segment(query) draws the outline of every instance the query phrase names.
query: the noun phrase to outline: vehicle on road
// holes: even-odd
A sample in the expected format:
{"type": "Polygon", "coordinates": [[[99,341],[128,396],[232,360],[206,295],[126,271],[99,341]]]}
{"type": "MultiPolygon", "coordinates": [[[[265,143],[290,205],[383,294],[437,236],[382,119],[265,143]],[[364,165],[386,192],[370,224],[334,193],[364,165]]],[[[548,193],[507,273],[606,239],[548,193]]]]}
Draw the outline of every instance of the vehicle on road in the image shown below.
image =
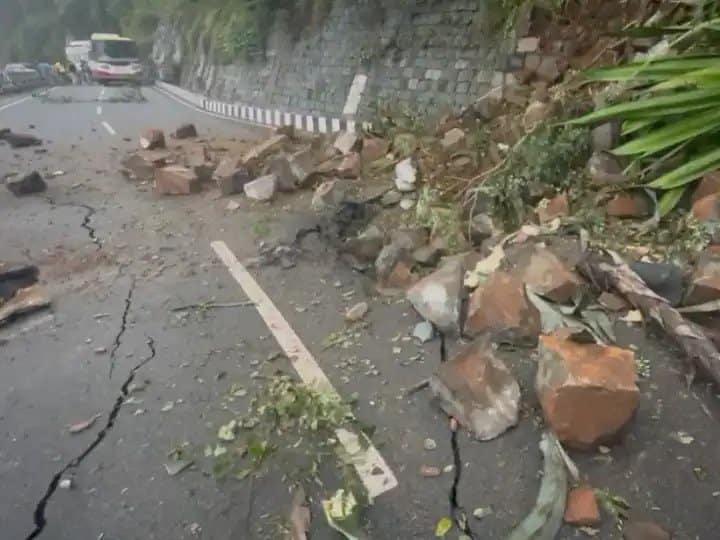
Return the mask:
{"type": "Polygon", "coordinates": [[[91,46],[91,40],[75,40],[70,42],[66,45],[65,54],[68,64],[76,65],[76,68],[80,68],[81,63],[89,61],[91,46]]]}
{"type": "Polygon", "coordinates": [[[0,77],[2,81],[1,85],[3,93],[36,88],[44,85],[45,83],[40,73],[35,69],[23,63],[9,63],[2,70],[0,77]]]}
{"type": "Polygon", "coordinates": [[[103,84],[117,83],[138,85],[142,82],[143,74],[143,67],[140,61],[137,45],[132,39],[113,34],[102,34],[96,33],[91,36],[91,45],[88,64],[93,81],[103,84]]]}

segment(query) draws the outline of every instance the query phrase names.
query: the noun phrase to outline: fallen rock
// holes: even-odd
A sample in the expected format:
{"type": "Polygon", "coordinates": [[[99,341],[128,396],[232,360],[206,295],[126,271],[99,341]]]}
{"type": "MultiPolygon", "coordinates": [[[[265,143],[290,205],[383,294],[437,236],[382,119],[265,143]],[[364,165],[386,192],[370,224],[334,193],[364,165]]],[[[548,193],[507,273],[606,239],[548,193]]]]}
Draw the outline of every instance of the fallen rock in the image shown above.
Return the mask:
{"type": "Polygon", "coordinates": [[[478,246],[490,238],[499,233],[493,222],[492,218],[488,215],[484,213],[480,213],[472,216],[471,220],[469,222],[470,239],[473,245],[478,246]]]}
{"type": "Polygon", "coordinates": [[[395,184],[397,189],[401,192],[411,192],[416,189],[417,175],[417,170],[411,158],[406,158],[398,163],[395,168],[395,184]]]}
{"type": "Polygon", "coordinates": [[[699,182],[692,195],[691,200],[693,204],[708,196],[720,193],[720,170],[714,171],[703,176],[702,180],[699,182]]]}
{"type": "Polygon", "coordinates": [[[462,260],[450,260],[435,272],[422,279],[407,291],[406,297],[420,315],[425,319],[431,322],[442,331],[456,334],[459,332],[460,312],[462,302],[464,269],[462,260]]]}
{"type": "Polygon", "coordinates": [[[166,147],[164,134],[162,130],[158,129],[147,129],[141,134],[139,142],[142,149],[147,150],[163,149],[166,147]]]}
{"type": "Polygon", "coordinates": [[[401,209],[406,211],[411,209],[415,206],[416,202],[415,198],[409,197],[405,197],[400,201],[399,205],[401,209]]]}
{"type": "Polygon", "coordinates": [[[155,167],[142,156],[138,154],[131,154],[122,159],[121,163],[125,171],[122,173],[127,176],[140,181],[149,181],[154,178],[154,173],[155,167]]]}
{"type": "Polygon", "coordinates": [[[413,259],[418,263],[424,266],[435,266],[442,255],[442,251],[438,246],[430,244],[430,245],[423,246],[414,250],[412,254],[413,259]]]}
{"type": "Polygon", "coordinates": [[[342,154],[345,155],[359,151],[362,144],[362,140],[356,133],[348,131],[340,133],[335,140],[333,147],[342,154]]]}
{"type": "Polygon", "coordinates": [[[628,182],[628,177],[623,173],[623,169],[619,161],[612,155],[606,152],[595,151],[588,162],[588,171],[592,184],[599,186],[612,186],[622,184],[628,182]]]}
{"type": "Polygon", "coordinates": [[[692,206],[691,211],[695,218],[701,221],[716,221],[720,220],[720,197],[718,193],[716,193],[704,197],[696,201],[692,206]]]}
{"type": "Polygon", "coordinates": [[[383,248],[384,242],[384,234],[377,226],[371,225],[355,238],[346,239],[342,247],[342,252],[352,254],[359,262],[368,263],[375,261],[383,248]]]}
{"type": "Polygon", "coordinates": [[[623,526],[623,536],[624,540],[671,540],[671,535],[656,523],[648,521],[627,520],[623,526]]]}
{"type": "Polygon", "coordinates": [[[467,316],[464,328],[464,333],[471,337],[487,334],[495,337],[499,340],[522,344],[526,343],[535,344],[541,328],[539,312],[531,305],[527,298],[523,282],[509,273],[498,271],[492,274],[474,291],[470,297],[467,316]]]}
{"type": "Polygon", "coordinates": [[[243,192],[245,185],[253,180],[251,173],[247,167],[240,166],[229,174],[215,177],[216,183],[222,196],[228,196],[232,194],[243,192]]]}
{"type": "Polygon", "coordinates": [[[700,257],[690,279],[690,283],[687,293],[683,302],[686,305],[696,305],[720,299],[720,257],[711,251],[708,251],[700,257]]]}
{"type": "Polygon", "coordinates": [[[313,195],[311,203],[311,208],[316,212],[323,212],[327,210],[336,208],[342,201],[344,197],[343,190],[340,188],[338,180],[326,180],[317,187],[313,195]]]}
{"type": "Polygon", "coordinates": [[[359,177],[361,173],[361,160],[359,154],[355,152],[351,152],[346,155],[338,165],[336,169],[336,174],[341,178],[348,178],[353,179],[359,177]]]}
{"type": "Polygon", "coordinates": [[[407,158],[413,155],[418,146],[418,141],[416,136],[410,133],[402,133],[396,135],[393,140],[392,147],[395,155],[400,158],[407,158]]]}
{"type": "Polygon", "coordinates": [[[516,50],[519,53],[532,53],[536,52],[539,48],[540,40],[538,37],[525,37],[518,40],[516,50]]]}
{"type": "Polygon", "coordinates": [[[440,468],[438,467],[424,465],[420,467],[420,476],[427,478],[435,478],[441,476],[442,472],[440,468]]]}
{"type": "Polygon", "coordinates": [[[288,157],[280,155],[271,160],[269,168],[269,173],[275,175],[277,179],[277,190],[283,192],[291,192],[296,190],[298,186],[298,179],[291,165],[288,157]]]}
{"type": "Polygon", "coordinates": [[[274,175],[270,174],[258,178],[250,182],[246,183],[243,187],[244,192],[247,197],[254,200],[264,202],[269,201],[275,196],[277,178],[274,175]]]}
{"type": "Polygon", "coordinates": [[[369,309],[367,302],[360,302],[347,310],[345,314],[345,319],[350,322],[355,322],[360,320],[364,318],[367,313],[369,309]]]}
{"type": "Polygon", "coordinates": [[[618,295],[610,292],[604,291],[598,298],[598,303],[609,311],[616,312],[622,311],[630,309],[630,305],[625,299],[618,295]]]}
{"type": "Polygon", "coordinates": [[[382,247],[375,261],[375,270],[377,279],[380,283],[384,283],[399,261],[403,260],[408,263],[409,253],[408,249],[397,245],[391,242],[391,243],[382,247]]]}
{"type": "Polygon", "coordinates": [[[412,264],[408,263],[405,259],[400,259],[393,267],[381,285],[383,289],[400,290],[405,290],[417,281],[417,277],[412,270],[412,264]]]}
{"type": "Polygon", "coordinates": [[[464,146],[466,135],[464,131],[460,127],[456,127],[446,132],[441,140],[441,147],[447,152],[452,152],[456,151],[464,146]]]}
{"type": "Polygon", "coordinates": [[[8,132],[2,137],[13,149],[17,149],[29,147],[34,146],[39,146],[43,144],[41,140],[36,137],[31,135],[8,132]]]}
{"type": "Polygon", "coordinates": [[[314,152],[309,148],[295,152],[289,158],[290,167],[296,179],[296,184],[300,187],[305,187],[309,180],[316,171],[317,169],[317,161],[314,152]]]}
{"type": "Polygon", "coordinates": [[[229,200],[227,204],[225,209],[229,211],[233,212],[239,209],[241,206],[239,203],[233,200],[229,200]]]}
{"type": "Polygon", "coordinates": [[[197,131],[193,123],[186,123],[179,126],[174,133],[175,138],[180,139],[184,139],[197,137],[197,131]]]}
{"type": "Polygon", "coordinates": [[[413,337],[421,343],[426,343],[430,341],[434,338],[434,328],[432,324],[428,321],[423,321],[416,324],[413,330],[413,337]]]}
{"type": "Polygon", "coordinates": [[[557,303],[569,303],[577,297],[584,283],[579,275],[556,256],[553,252],[546,248],[530,245],[519,251],[512,257],[518,266],[515,271],[519,275],[522,282],[529,286],[537,293],[557,303]]]}
{"type": "Polygon", "coordinates": [[[363,142],[362,150],[360,155],[363,163],[371,163],[386,156],[389,151],[390,143],[384,139],[376,137],[366,137],[363,142]]]}
{"type": "Polygon", "coordinates": [[[20,177],[16,177],[8,178],[5,182],[7,189],[14,195],[18,197],[45,191],[47,189],[47,185],[39,172],[35,171],[20,177]]]}
{"type": "Polygon", "coordinates": [[[185,158],[184,162],[185,166],[193,170],[200,180],[204,182],[212,179],[216,167],[213,162],[209,147],[205,144],[196,144],[190,146],[185,153],[185,158]]]}
{"type": "Polygon", "coordinates": [[[0,305],[0,328],[19,317],[50,306],[50,300],[42,286],[36,284],[19,290],[14,294],[12,298],[0,305]]]}
{"type": "Polygon", "coordinates": [[[608,216],[623,218],[638,218],[650,216],[653,211],[652,204],[646,195],[637,192],[618,193],[606,204],[606,212],[608,216]]]}
{"type": "Polygon", "coordinates": [[[430,384],[433,394],[439,398],[442,409],[462,425],[472,431],[475,437],[480,440],[492,440],[517,424],[518,418],[520,395],[519,385],[505,365],[485,342],[480,341],[467,347],[451,360],[440,365],[436,373],[431,379],[430,384]]]}
{"type": "Polygon", "coordinates": [[[611,121],[599,125],[592,130],[593,149],[597,152],[608,152],[617,146],[619,142],[621,133],[619,122],[611,121]]]}
{"type": "Polygon", "coordinates": [[[633,417],[639,403],[640,395],[636,382],[636,372],[635,357],[632,351],[617,347],[573,342],[554,335],[541,336],[539,350],[540,355],[536,380],[536,388],[546,421],[561,441],[574,448],[588,450],[616,441],[633,417]]]}
{"type": "Polygon", "coordinates": [[[155,191],[161,195],[186,195],[201,191],[201,184],[200,180],[194,172],[188,168],[180,166],[167,166],[155,170],[155,191]]]}
{"type": "Polygon", "coordinates": [[[4,301],[10,299],[19,290],[30,286],[36,283],[38,279],[39,271],[36,265],[13,264],[0,262],[0,304],[4,301]]]}
{"type": "Polygon", "coordinates": [[[670,263],[659,263],[638,261],[634,261],[629,263],[630,268],[639,276],[652,291],[669,301],[671,305],[675,306],[679,305],[682,300],[684,289],[684,274],[682,269],[677,265],[670,263]]]}
{"type": "Polygon", "coordinates": [[[535,70],[534,70],[536,77],[550,84],[554,83],[559,79],[562,74],[561,65],[558,58],[550,56],[543,56],[541,59],[539,64],[535,70]]]}
{"type": "Polygon", "coordinates": [[[390,190],[383,194],[380,201],[382,206],[387,207],[395,206],[402,200],[403,196],[401,192],[394,190],[390,190]]]}
{"type": "Polygon", "coordinates": [[[269,155],[282,149],[284,145],[288,142],[288,137],[283,134],[275,134],[263,142],[257,145],[246,153],[242,158],[242,165],[249,167],[256,165],[260,161],[264,159],[269,155]]]}
{"type": "Polygon", "coordinates": [[[421,227],[404,227],[394,230],[391,234],[390,239],[391,243],[396,245],[410,252],[423,246],[424,246],[428,239],[427,231],[421,227]]]}
{"type": "Polygon", "coordinates": [[[527,107],[522,119],[523,126],[526,131],[532,131],[535,127],[544,122],[552,115],[553,111],[552,104],[539,101],[532,101],[527,107]]]}
{"type": "Polygon", "coordinates": [[[569,215],[570,211],[567,194],[563,192],[550,199],[543,199],[538,205],[536,212],[540,223],[543,224],[547,223],[559,217],[565,217],[569,215]]]}
{"type": "Polygon", "coordinates": [[[600,514],[594,491],[590,486],[580,486],[570,490],[568,494],[564,516],[564,521],[571,525],[581,527],[581,526],[592,527],[599,525],[601,521],[600,514]]]}

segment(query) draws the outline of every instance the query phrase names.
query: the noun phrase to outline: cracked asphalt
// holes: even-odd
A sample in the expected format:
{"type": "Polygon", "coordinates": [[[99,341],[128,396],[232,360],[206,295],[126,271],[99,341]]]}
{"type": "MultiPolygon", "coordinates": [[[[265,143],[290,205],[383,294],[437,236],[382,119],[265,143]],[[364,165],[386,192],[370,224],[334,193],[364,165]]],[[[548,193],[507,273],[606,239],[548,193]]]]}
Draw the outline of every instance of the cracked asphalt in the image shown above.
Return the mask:
{"type": "MultiPolygon", "coordinates": [[[[201,458],[203,448],[233,413],[220,404],[234,382],[253,388],[252,373],[260,368],[293,372],[285,359],[266,363],[279,349],[263,319],[250,307],[180,313],[174,307],[209,302],[242,302],[248,299],[211,250],[209,242],[223,239],[241,261],[257,255],[257,243],[293,239],[298,229],[318,224],[308,210],[311,193],[284,195],[270,206],[242,204],[239,212],[224,211],[228,199],[217,199],[211,190],[189,197],[159,198],[147,187],[128,182],[120,173],[120,160],[146,126],[170,130],[184,122],[194,122],[201,136],[217,135],[251,140],[265,135],[261,129],[211,117],[180,104],[151,88],[142,88],[142,99],[129,99],[127,89],[55,88],[48,99],[31,99],[0,111],[0,126],[42,137],[44,153],[0,146],[0,177],[13,172],[63,173],[49,179],[46,193],[17,199],[0,188],[0,259],[36,263],[53,301],[52,308],[0,329],[0,527],[2,539],[86,540],[276,539],[278,523],[287,513],[291,497],[282,479],[295,465],[280,462],[262,477],[244,481],[217,481],[201,458]],[[195,466],[173,478],[163,469],[169,453],[181,446],[197,457],[195,466]],[[100,415],[90,429],[71,436],[67,426],[100,415]],[[62,479],[72,480],[71,490],[59,488],[62,479]]],[[[428,377],[441,359],[439,339],[420,347],[408,337],[418,317],[407,303],[375,296],[372,282],[343,263],[334,250],[316,235],[306,237],[295,269],[270,266],[250,270],[344,397],[356,395],[359,420],[376,428],[374,441],[401,484],[379,498],[367,513],[368,537],[374,540],[431,539],[436,520],[451,513],[451,497],[470,515],[475,507],[492,508],[491,516],[469,522],[475,538],[501,539],[531,509],[539,487],[541,423],[533,391],[534,361],[531,351],[510,351],[506,358],[523,387],[524,409],[520,426],[494,441],[479,444],[460,432],[453,441],[447,420],[423,390],[407,398],[404,390],[428,377]],[[343,328],[342,312],[361,299],[371,302],[366,327],[348,348],[324,348],[323,339],[343,328]],[[422,478],[418,472],[423,464],[448,469],[438,478],[422,478]],[[357,368],[366,358],[377,367],[377,375],[357,368]],[[437,450],[423,450],[426,437],[437,441],[437,450]],[[457,461],[462,464],[461,476],[450,467],[457,461]]],[[[687,391],[677,370],[677,353],[662,342],[645,340],[641,330],[619,330],[620,336],[651,360],[651,378],[640,382],[643,400],[636,422],[624,443],[605,455],[573,455],[588,482],[628,499],[634,513],[663,523],[674,531],[674,538],[692,540],[717,538],[720,482],[716,464],[720,438],[716,425],[720,410],[712,390],[699,384],[687,391]],[[683,446],[672,437],[679,430],[693,435],[694,444],[683,446]]],[[[312,485],[312,540],[338,538],[324,523],[317,499],[342,484],[339,472],[330,466],[320,472],[322,486],[312,485]]],[[[614,523],[606,516],[598,538],[621,538],[614,523]]],[[[579,531],[564,526],[558,538],[583,538],[579,531]]],[[[448,356],[461,345],[448,340],[448,356]]],[[[0,108],[18,98],[2,97],[0,108]]],[[[447,538],[458,538],[457,528],[447,538]]]]}

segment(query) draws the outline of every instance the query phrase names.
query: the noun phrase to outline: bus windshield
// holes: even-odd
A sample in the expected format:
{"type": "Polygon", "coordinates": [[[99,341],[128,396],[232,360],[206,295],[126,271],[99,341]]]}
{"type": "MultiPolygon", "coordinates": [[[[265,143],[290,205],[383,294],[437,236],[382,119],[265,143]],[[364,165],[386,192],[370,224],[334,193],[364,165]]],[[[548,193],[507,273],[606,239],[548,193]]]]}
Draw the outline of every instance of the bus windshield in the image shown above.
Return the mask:
{"type": "Polygon", "coordinates": [[[104,57],[112,59],[134,59],[138,58],[138,52],[136,44],[134,41],[126,40],[93,40],[93,53],[96,58],[100,58],[104,57]]]}

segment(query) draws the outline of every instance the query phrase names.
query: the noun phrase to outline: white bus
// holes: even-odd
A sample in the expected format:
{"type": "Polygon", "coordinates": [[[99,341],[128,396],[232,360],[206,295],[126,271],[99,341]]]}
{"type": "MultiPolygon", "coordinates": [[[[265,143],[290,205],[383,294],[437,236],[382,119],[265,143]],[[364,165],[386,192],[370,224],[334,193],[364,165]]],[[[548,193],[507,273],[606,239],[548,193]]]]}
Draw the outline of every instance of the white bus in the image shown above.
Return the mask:
{"type": "Polygon", "coordinates": [[[65,52],[66,57],[69,63],[75,65],[79,72],[82,62],[88,63],[89,59],[89,55],[91,47],[91,41],[87,40],[74,40],[76,41],[71,41],[66,45],[65,52]]]}
{"type": "Polygon", "coordinates": [[[143,72],[136,43],[132,39],[113,34],[106,34],[96,33],[91,36],[91,45],[88,62],[91,74],[93,80],[102,84],[107,84],[113,82],[138,84],[142,81],[143,72]]]}

